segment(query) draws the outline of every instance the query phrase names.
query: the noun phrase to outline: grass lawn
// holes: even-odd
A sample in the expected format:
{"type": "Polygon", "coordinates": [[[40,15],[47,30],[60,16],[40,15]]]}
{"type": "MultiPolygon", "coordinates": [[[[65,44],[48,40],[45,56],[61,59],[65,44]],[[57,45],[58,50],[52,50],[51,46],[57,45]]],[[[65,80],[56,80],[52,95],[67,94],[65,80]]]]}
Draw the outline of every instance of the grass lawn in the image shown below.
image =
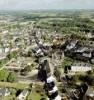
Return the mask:
{"type": "Polygon", "coordinates": [[[0,87],[4,87],[13,88],[20,89],[24,89],[29,86],[26,84],[18,83],[14,83],[4,82],[0,82],[0,87]]]}
{"type": "MultiPolygon", "coordinates": [[[[9,96],[3,97],[2,100],[15,100],[16,99],[15,96],[11,95],[9,96]]],[[[1,100],[1,99],[0,98],[0,100],[1,100]]]]}
{"type": "Polygon", "coordinates": [[[42,97],[45,98],[45,100],[46,100],[46,97],[45,95],[41,96],[40,94],[35,92],[36,91],[34,91],[30,93],[27,100],[41,100],[42,97]]]}
{"type": "Polygon", "coordinates": [[[28,97],[28,100],[40,100],[41,98],[40,94],[37,93],[33,91],[33,93],[32,91],[28,97]]]}
{"type": "Polygon", "coordinates": [[[46,96],[44,92],[41,88],[41,85],[40,88],[37,84],[37,86],[34,87],[36,88],[32,88],[32,90],[28,96],[27,100],[41,100],[41,98],[45,98],[45,100],[46,100],[46,96]]]}

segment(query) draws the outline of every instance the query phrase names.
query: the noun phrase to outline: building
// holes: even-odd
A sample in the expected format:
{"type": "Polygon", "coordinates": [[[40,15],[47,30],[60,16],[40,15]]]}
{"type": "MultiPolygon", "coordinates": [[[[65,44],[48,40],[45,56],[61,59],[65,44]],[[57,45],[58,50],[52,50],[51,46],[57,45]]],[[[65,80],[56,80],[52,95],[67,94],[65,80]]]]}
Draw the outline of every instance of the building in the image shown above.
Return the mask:
{"type": "Polygon", "coordinates": [[[44,58],[41,58],[39,61],[38,74],[38,79],[45,82],[47,78],[47,76],[50,72],[50,69],[48,60],[44,58]]]}
{"type": "Polygon", "coordinates": [[[29,90],[24,90],[18,95],[17,100],[26,100],[26,98],[29,92],[27,91],[29,90]]]}
{"type": "Polygon", "coordinates": [[[94,100],[94,89],[89,87],[85,95],[85,100],[94,100]]]}
{"type": "Polygon", "coordinates": [[[0,61],[5,60],[7,58],[5,54],[4,56],[3,53],[0,57],[0,61]]]}
{"type": "Polygon", "coordinates": [[[37,56],[43,56],[44,54],[40,48],[38,47],[34,48],[32,50],[36,57],[37,56]]]}
{"type": "Polygon", "coordinates": [[[90,38],[94,38],[94,33],[90,32],[86,34],[86,37],[90,38]]]}
{"type": "Polygon", "coordinates": [[[72,73],[81,72],[85,72],[93,70],[92,69],[92,67],[87,63],[75,63],[71,66],[70,67],[69,69],[68,67],[68,73],[72,73]]]}
{"type": "Polygon", "coordinates": [[[80,46],[76,44],[77,45],[72,44],[72,45],[69,46],[68,44],[64,52],[64,54],[65,56],[70,57],[74,59],[83,61],[87,62],[87,61],[91,63],[94,63],[94,52],[93,48],[86,47],[80,46]]]}
{"type": "Polygon", "coordinates": [[[70,50],[76,47],[77,41],[70,41],[70,42],[66,47],[67,50],[70,50]]]}
{"type": "Polygon", "coordinates": [[[54,100],[61,100],[61,96],[59,95],[57,86],[55,84],[56,79],[52,76],[51,76],[47,78],[47,84],[48,92],[47,90],[48,94],[47,96],[48,96],[47,100],[51,100],[49,99],[54,100]]]}
{"type": "Polygon", "coordinates": [[[56,82],[56,78],[52,76],[51,76],[47,78],[47,83],[49,83],[56,82]]]}
{"type": "Polygon", "coordinates": [[[2,97],[6,96],[9,96],[10,95],[10,91],[6,88],[0,88],[0,97],[4,96],[2,97]]]}

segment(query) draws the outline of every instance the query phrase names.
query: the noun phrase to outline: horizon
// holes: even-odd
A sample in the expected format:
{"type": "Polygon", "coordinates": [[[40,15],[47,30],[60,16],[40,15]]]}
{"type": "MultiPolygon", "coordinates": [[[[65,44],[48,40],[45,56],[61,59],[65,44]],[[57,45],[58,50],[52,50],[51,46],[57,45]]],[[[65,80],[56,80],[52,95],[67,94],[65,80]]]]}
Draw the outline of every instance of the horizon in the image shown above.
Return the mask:
{"type": "Polygon", "coordinates": [[[58,11],[56,12],[61,11],[59,12],[64,11],[94,11],[94,9],[27,9],[23,10],[25,9],[15,10],[11,10],[7,9],[9,10],[0,10],[0,12],[21,12],[22,11],[27,12],[25,11],[30,12],[28,11],[33,12],[53,12],[58,11]]]}
{"type": "Polygon", "coordinates": [[[37,10],[35,11],[40,10],[72,10],[72,9],[76,10],[74,9],[78,10],[82,9],[84,10],[88,10],[92,9],[93,11],[94,7],[93,4],[94,0],[41,0],[41,3],[40,0],[33,0],[35,1],[30,0],[26,1],[22,0],[18,1],[20,0],[0,0],[0,11],[3,10],[10,11],[8,10],[12,11],[27,10],[37,10]]]}

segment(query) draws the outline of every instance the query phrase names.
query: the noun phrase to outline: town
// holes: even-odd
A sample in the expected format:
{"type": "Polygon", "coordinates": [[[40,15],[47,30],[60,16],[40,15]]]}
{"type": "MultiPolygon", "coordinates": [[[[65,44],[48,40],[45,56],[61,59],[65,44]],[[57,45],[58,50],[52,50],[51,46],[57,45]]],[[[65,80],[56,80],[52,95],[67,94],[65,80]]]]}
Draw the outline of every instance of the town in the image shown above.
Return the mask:
{"type": "Polygon", "coordinates": [[[1,12],[0,15],[0,100],[94,100],[94,18],[93,20],[94,15],[94,11],[72,11],[68,12],[68,11],[63,12],[61,11],[51,12],[47,11],[43,12],[32,12],[28,11],[24,12],[20,11],[16,12],[12,12],[1,12]],[[88,13],[88,16],[85,15],[88,13]]]}

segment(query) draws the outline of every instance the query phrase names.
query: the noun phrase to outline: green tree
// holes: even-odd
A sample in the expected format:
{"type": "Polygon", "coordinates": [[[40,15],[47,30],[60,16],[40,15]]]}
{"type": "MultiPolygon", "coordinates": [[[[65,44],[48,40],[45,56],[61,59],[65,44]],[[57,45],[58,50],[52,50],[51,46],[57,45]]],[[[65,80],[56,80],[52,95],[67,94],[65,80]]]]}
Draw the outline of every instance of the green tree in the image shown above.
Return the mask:
{"type": "Polygon", "coordinates": [[[32,71],[32,66],[28,66],[30,65],[27,66],[23,69],[21,71],[21,75],[27,75],[28,73],[28,72],[32,71]]]}
{"type": "Polygon", "coordinates": [[[59,82],[61,79],[61,73],[59,69],[57,67],[56,69],[55,67],[54,74],[56,77],[59,82]]]}
{"type": "Polygon", "coordinates": [[[1,70],[0,73],[0,81],[7,81],[7,78],[9,74],[9,72],[5,70],[1,70]]]}
{"type": "Polygon", "coordinates": [[[17,78],[15,73],[14,72],[10,72],[7,79],[8,82],[15,82],[17,78]]]}

